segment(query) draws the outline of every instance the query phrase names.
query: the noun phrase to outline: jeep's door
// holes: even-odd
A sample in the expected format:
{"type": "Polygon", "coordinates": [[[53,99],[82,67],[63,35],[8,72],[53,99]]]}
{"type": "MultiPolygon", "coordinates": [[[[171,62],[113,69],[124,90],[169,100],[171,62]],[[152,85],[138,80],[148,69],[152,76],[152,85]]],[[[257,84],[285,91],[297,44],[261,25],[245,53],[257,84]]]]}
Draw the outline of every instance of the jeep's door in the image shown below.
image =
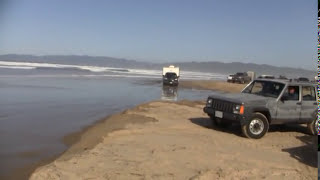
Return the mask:
{"type": "Polygon", "coordinates": [[[291,122],[297,122],[300,120],[301,104],[300,91],[300,87],[298,86],[288,86],[285,90],[280,101],[278,101],[277,106],[276,121],[273,121],[274,124],[288,123],[291,122]]]}
{"type": "Polygon", "coordinates": [[[301,110],[300,121],[303,122],[307,122],[316,118],[315,113],[317,108],[316,93],[316,87],[314,86],[303,85],[302,88],[302,101],[301,110]]]}

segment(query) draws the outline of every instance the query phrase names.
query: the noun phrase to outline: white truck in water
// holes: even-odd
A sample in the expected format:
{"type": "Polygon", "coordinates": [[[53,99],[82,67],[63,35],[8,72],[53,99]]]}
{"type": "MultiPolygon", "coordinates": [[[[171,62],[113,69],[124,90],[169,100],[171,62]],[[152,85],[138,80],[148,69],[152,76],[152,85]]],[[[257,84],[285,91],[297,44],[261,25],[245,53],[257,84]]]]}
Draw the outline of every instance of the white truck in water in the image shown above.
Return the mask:
{"type": "Polygon", "coordinates": [[[172,85],[177,86],[179,82],[180,72],[180,71],[179,67],[176,67],[172,65],[168,66],[170,67],[163,67],[163,85],[172,85]]]}

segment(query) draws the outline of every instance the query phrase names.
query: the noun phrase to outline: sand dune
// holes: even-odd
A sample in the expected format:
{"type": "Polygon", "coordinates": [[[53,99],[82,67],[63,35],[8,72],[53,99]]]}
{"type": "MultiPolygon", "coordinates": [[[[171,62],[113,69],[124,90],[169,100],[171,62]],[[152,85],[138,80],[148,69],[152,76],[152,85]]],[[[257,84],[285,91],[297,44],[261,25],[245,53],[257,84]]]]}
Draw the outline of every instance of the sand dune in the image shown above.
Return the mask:
{"type": "Polygon", "coordinates": [[[203,104],[199,102],[182,101],[177,103],[165,102],[151,102],[110,117],[88,129],[81,137],[79,141],[60,157],[50,164],[38,168],[31,176],[30,180],[55,179],[184,179],[196,180],[229,179],[315,179],[317,175],[316,143],[317,137],[304,134],[304,127],[298,126],[291,126],[284,128],[271,128],[269,133],[263,138],[259,140],[248,139],[241,136],[240,128],[234,125],[228,129],[214,128],[210,120],[202,111],[203,104]],[[114,126],[110,128],[113,123],[126,122],[123,126],[114,126]]]}

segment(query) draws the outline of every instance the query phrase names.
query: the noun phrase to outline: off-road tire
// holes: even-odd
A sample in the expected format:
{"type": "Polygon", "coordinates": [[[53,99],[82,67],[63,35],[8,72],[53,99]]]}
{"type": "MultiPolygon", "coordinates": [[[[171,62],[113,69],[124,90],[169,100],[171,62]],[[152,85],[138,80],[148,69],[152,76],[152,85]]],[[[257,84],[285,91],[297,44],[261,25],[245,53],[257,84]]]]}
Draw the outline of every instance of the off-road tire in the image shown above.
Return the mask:
{"type": "Polygon", "coordinates": [[[248,138],[257,139],[259,139],[263,137],[268,131],[269,127],[269,123],[267,118],[262,113],[256,112],[258,113],[254,113],[250,120],[246,124],[241,127],[243,135],[248,138]],[[261,128],[258,132],[253,132],[253,125],[254,127],[259,126],[259,128],[261,128]],[[262,127],[258,124],[260,123],[264,124],[263,125],[263,127],[262,127]],[[252,125],[250,129],[250,124],[252,125]],[[255,122],[259,122],[259,123],[255,123],[255,122]]]}
{"type": "Polygon", "coordinates": [[[313,121],[309,123],[307,123],[307,125],[308,133],[312,135],[317,135],[318,133],[318,120],[316,116],[313,121]]]}

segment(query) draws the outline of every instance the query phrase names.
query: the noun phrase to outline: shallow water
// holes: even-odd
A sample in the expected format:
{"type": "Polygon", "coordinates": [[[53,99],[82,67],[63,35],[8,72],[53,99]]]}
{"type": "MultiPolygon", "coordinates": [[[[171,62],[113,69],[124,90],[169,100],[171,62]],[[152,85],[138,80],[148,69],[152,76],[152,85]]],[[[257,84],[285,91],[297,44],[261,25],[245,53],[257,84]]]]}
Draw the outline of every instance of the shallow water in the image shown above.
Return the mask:
{"type": "Polygon", "coordinates": [[[18,75],[9,77],[0,76],[0,168],[0,175],[5,175],[18,168],[25,166],[30,163],[61,153],[67,148],[61,141],[62,137],[68,134],[79,130],[106,116],[134,106],[147,101],[163,99],[164,100],[179,100],[183,99],[198,100],[205,100],[211,92],[197,90],[166,88],[163,89],[161,84],[157,83],[149,84],[144,84],[144,79],[132,78],[96,77],[48,77],[44,76],[40,77],[18,75]]]}

